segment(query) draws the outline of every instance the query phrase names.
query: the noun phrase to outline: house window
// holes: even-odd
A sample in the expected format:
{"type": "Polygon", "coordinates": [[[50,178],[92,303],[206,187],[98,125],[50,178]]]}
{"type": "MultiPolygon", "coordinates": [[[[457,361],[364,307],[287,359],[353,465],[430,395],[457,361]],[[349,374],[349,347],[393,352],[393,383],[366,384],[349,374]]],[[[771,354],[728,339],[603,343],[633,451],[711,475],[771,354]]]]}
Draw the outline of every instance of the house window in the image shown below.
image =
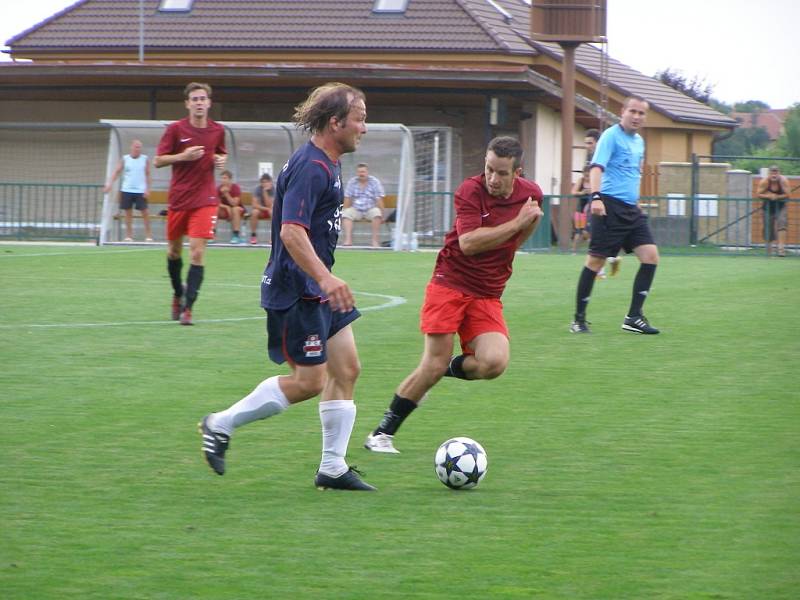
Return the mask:
{"type": "Polygon", "coordinates": [[[405,13],[409,0],[375,0],[373,8],[373,13],[405,13]]]}
{"type": "Polygon", "coordinates": [[[159,11],[166,12],[188,12],[190,11],[194,0],[160,0],[159,11]]]}

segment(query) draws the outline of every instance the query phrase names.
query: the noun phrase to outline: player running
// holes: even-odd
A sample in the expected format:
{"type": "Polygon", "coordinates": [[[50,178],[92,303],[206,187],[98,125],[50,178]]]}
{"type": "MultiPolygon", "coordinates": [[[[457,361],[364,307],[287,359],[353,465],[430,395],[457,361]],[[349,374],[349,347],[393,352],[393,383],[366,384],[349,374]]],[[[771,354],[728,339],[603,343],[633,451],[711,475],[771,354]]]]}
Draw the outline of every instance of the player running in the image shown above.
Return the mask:
{"type": "Polygon", "coordinates": [[[354,151],[367,130],[365,98],[362,92],[345,84],[333,83],[318,87],[296,110],[294,118],[298,126],[312,133],[312,138],[295,152],[278,176],[273,210],[271,254],[262,279],[261,305],[267,313],[268,355],[276,364],[289,363],[292,375],[274,376],[263,381],[247,396],[226,410],[206,416],[200,424],[205,457],[213,470],[221,476],[225,471],[225,455],[233,430],[248,423],[277,415],[292,405],[321,394],[319,413],[322,426],[322,459],[314,481],[317,488],[372,491],[376,489],[362,480],[356,470],[344,461],[356,415],[353,393],[360,366],[351,323],[360,316],[349,285],[331,273],[340,228],[343,199],[340,156],[354,151]]]}
{"type": "Polygon", "coordinates": [[[521,177],[522,148],[518,140],[510,137],[497,137],[489,143],[486,153],[484,174],[466,179],[455,193],[456,221],[438,255],[432,278],[426,289],[421,315],[420,328],[424,335],[424,351],[419,365],[399,386],[380,424],[366,439],[365,447],[373,452],[398,453],[393,444],[393,437],[403,422],[419,404],[425,394],[445,375],[467,380],[496,378],[504,372],[510,357],[509,337],[500,299],[511,273],[516,251],[534,231],[541,216],[542,193],[538,185],[521,177]],[[451,358],[455,333],[460,337],[462,353],[451,358]]]}

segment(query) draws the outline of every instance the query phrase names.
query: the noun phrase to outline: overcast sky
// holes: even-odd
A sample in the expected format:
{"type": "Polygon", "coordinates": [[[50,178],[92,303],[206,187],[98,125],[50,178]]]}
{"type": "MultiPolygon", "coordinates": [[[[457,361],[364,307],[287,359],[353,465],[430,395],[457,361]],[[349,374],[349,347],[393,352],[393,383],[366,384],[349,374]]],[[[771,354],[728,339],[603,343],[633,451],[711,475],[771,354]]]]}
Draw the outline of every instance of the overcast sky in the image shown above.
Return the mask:
{"type": "MultiPolygon", "coordinates": [[[[753,99],[764,101],[774,108],[784,108],[800,101],[800,44],[796,30],[800,17],[800,0],[608,0],[608,48],[612,57],[650,76],[666,68],[679,71],[690,79],[698,76],[713,85],[713,97],[728,103],[753,99]]],[[[0,42],[6,50],[5,41],[75,2],[69,0],[3,0],[4,4],[13,4],[13,8],[5,7],[0,22],[0,42]]],[[[9,60],[7,54],[1,54],[0,60],[9,60]]]]}

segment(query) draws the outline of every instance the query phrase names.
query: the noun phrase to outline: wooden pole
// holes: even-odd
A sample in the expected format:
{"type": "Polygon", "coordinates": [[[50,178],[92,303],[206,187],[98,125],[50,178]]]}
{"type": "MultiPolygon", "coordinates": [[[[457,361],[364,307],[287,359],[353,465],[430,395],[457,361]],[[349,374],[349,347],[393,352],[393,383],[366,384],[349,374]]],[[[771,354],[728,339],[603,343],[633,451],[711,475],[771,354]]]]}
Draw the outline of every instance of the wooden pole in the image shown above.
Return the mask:
{"type": "Polygon", "coordinates": [[[564,56],[561,83],[562,90],[561,111],[561,126],[562,138],[560,192],[561,198],[558,209],[557,222],[557,233],[559,250],[568,252],[570,245],[570,239],[572,232],[572,214],[575,210],[576,200],[566,197],[571,193],[572,181],[572,161],[575,112],[575,51],[580,42],[559,42],[563,50],[564,56]]]}

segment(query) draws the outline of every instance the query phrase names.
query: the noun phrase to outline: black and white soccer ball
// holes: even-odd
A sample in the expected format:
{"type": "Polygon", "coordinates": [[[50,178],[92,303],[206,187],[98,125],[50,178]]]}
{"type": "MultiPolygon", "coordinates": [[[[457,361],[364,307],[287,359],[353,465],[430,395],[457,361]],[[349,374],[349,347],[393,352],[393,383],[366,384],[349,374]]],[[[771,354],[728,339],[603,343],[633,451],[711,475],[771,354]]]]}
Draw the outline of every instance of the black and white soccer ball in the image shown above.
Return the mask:
{"type": "Polygon", "coordinates": [[[484,448],[476,441],[467,437],[456,437],[447,440],[438,447],[435,456],[435,471],[440,481],[451,489],[470,489],[476,487],[485,475],[488,467],[488,459],[484,448]]]}

